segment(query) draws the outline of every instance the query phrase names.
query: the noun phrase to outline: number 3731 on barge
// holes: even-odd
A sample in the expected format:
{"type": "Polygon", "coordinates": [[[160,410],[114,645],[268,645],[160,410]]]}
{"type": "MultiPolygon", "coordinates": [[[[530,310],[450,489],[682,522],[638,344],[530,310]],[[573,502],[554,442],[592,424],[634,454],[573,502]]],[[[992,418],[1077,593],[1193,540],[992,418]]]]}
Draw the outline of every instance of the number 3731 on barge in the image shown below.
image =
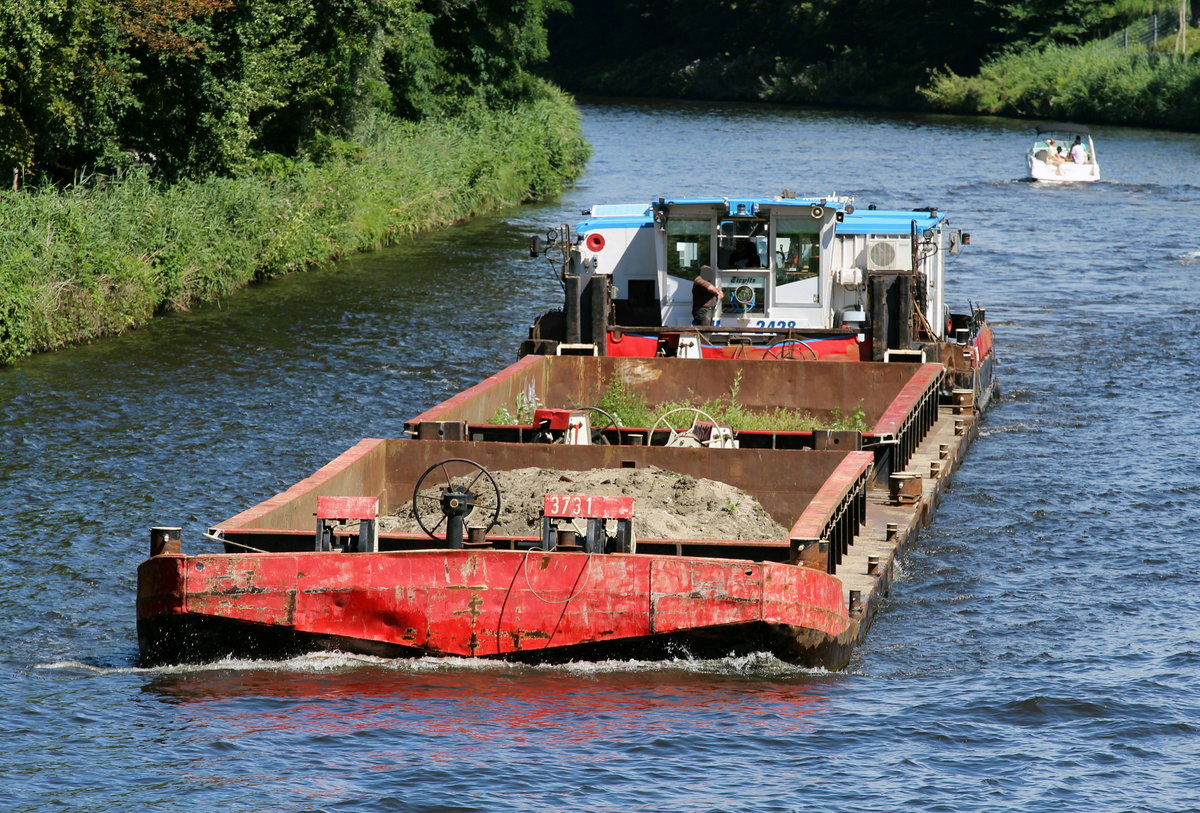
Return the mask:
{"type": "Polygon", "coordinates": [[[437,656],[540,660],[768,651],[801,664],[844,667],[886,592],[898,553],[923,527],[976,432],[978,416],[996,393],[991,335],[982,308],[951,312],[945,285],[945,264],[969,239],[935,210],[857,209],[845,199],[799,199],[786,193],[778,198],[659,199],[648,204],[593,207],[584,221],[530,241],[533,255],[549,262],[566,295],[563,308],[536,319],[517,362],[404,423],[406,437],[365,439],[289,489],[207,529],[220,551],[183,554],[180,527],[160,525],[151,531],[151,556],[138,567],[138,637],[144,664],[285,655],[327,649],[387,656],[437,656]],[[636,392],[645,410],[619,416],[606,396],[636,392]],[[761,510],[775,525],[729,530],[724,523],[761,510]],[[682,499],[702,480],[717,491],[702,504],[682,499]],[[712,415],[713,404],[733,403],[741,410],[712,415]],[[500,521],[514,503],[524,514],[500,521]]]}

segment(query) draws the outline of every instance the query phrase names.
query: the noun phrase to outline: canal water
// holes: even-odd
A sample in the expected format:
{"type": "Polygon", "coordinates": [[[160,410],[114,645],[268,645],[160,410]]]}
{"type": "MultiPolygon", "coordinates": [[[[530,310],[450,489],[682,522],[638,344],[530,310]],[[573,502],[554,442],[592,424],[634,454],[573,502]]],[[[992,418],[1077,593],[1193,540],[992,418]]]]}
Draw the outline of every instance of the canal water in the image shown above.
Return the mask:
{"type": "Polygon", "coordinates": [[[596,154],[580,184],[553,203],[522,207],[330,268],[257,287],[212,307],[170,317],[129,335],[24,361],[0,372],[0,641],[1,810],[8,811],[998,811],[1200,811],[1200,584],[1196,556],[1200,498],[1200,136],[1097,127],[1104,182],[1055,188],[1021,181],[1029,125],[1009,120],[596,101],[584,105],[584,124],[596,154]],[[950,265],[949,300],[985,306],[996,330],[1004,391],[932,525],[905,559],[890,597],[849,669],[837,674],[794,668],[764,656],[715,661],[611,662],[540,668],[427,660],[400,663],[330,655],[279,663],[223,662],[188,668],[137,669],[134,609],[135,573],[153,524],[182,524],[186,550],[210,550],[200,532],[305,476],[364,436],[396,436],[407,418],[512,362],[530,319],[559,301],[549,267],[524,255],[527,238],[597,202],[648,201],[661,195],[778,193],[785,188],[887,207],[938,206],[972,236],[972,246],[950,265]]]}

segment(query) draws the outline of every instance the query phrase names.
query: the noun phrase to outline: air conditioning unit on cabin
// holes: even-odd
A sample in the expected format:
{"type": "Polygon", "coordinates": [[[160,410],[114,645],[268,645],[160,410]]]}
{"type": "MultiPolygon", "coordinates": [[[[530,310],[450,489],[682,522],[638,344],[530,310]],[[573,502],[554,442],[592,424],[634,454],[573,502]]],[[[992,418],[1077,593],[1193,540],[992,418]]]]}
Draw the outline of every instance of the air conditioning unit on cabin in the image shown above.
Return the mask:
{"type": "Polygon", "coordinates": [[[874,236],[867,239],[867,267],[869,271],[907,271],[912,269],[911,240],[910,236],[874,236]]]}

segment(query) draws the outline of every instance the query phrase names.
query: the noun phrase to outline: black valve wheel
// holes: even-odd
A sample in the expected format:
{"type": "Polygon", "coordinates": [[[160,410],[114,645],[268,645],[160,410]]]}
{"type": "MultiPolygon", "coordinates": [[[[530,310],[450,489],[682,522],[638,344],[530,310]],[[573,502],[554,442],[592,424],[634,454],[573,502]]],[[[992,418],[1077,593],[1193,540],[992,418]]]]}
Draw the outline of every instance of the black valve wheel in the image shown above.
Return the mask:
{"type": "Polygon", "coordinates": [[[478,463],[468,459],[452,458],[432,464],[418,479],[413,492],[413,513],[420,528],[432,539],[448,542],[452,547],[461,547],[464,529],[469,522],[488,531],[498,523],[501,504],[500,490],[493,475],[478,463]],[[423,493],[437,489],[437,494],[423,493]]]}
{"type": "MultiPolygon", "coordinates": [[[[616,428],[620,426],[620,421],[615,415],[602,408],[594,406],[588,406],[581,408],[598,414],[606,421],[599,428],[593,427],[591,431],[591,443],[594,445],[610,445],[610,442],[607,438],[604,433],[610,429],[616,428]]],[[[616,433],[617,441],[615,445],[620,445],[620,432],[616,433]]]]}

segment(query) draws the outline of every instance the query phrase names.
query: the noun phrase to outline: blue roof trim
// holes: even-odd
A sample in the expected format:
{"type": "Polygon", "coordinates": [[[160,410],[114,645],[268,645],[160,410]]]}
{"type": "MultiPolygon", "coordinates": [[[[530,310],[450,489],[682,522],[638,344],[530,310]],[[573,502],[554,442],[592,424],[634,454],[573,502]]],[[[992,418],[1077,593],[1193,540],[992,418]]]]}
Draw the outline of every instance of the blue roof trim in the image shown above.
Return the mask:
{"type": "Polygon", "coordinates": [[[869,210],[860,210],[844,215],[844,221],[836,226],[836,233],[846,235],[878,234],[899,235],[907,235],[911,233],[912,223],[916,222],[918,231],[937,227],[941,221],[941,216],[935,217],[923,211],[869,210]]]}
{"type": "MultiPolygon", "coordinates": [[[[845,212],[847,204],[828,200],[823,206],[842,212],[843,221],[837,224],[836,233],[843,235],[909,235],[915,220],[918,231],[938,227],[944,216],[941,212],[936,216],[924,211],[855,209],[852,213],[845,212]]],[[[656,201],[649,204],[609,204],[592,206],[589,218],[577,224],[576,232],[583,233],[605,228],[626,229],[653,227],[652,214],[656,201]]],[[[664,203],[671,206],[718,206],[724,208],[727,204],[736,212],[737,204],[745,204],[749,214],[762,215],[761,208],[766,207],[781,212],[790,208],[805,209],[821,204],[820,198],[788,198],[784,199],[745,197],[707,197],[693,198],[665,199],[664,203]]]]}
{"type": "Polygon", "coordinates": [[[592,218],[576,225],[576,231],[581,234],[600,229],[631,229],[652,227],[654,221],[648,216],[641,217],[610,217],[592,218]]]}
{"type": "MultiPolygon", "coordinates": [[[[814,205],[820,205],[839,211],[845,209],[846,203],[826,199],[825,204],[820,197],[800,198],[784,198],[780,199],[763,197],[716,197],[712,198],[667,198],[664,202],[669,205],[718,205],[723,206],[728,203],[731,210],[735,210],[738,203],[746,204],[748,210],[755,211],[761,207],[801,207],[808,208],[814,205]]],[[[657,200],[650,205],[657,205],[657,200]]]]}

